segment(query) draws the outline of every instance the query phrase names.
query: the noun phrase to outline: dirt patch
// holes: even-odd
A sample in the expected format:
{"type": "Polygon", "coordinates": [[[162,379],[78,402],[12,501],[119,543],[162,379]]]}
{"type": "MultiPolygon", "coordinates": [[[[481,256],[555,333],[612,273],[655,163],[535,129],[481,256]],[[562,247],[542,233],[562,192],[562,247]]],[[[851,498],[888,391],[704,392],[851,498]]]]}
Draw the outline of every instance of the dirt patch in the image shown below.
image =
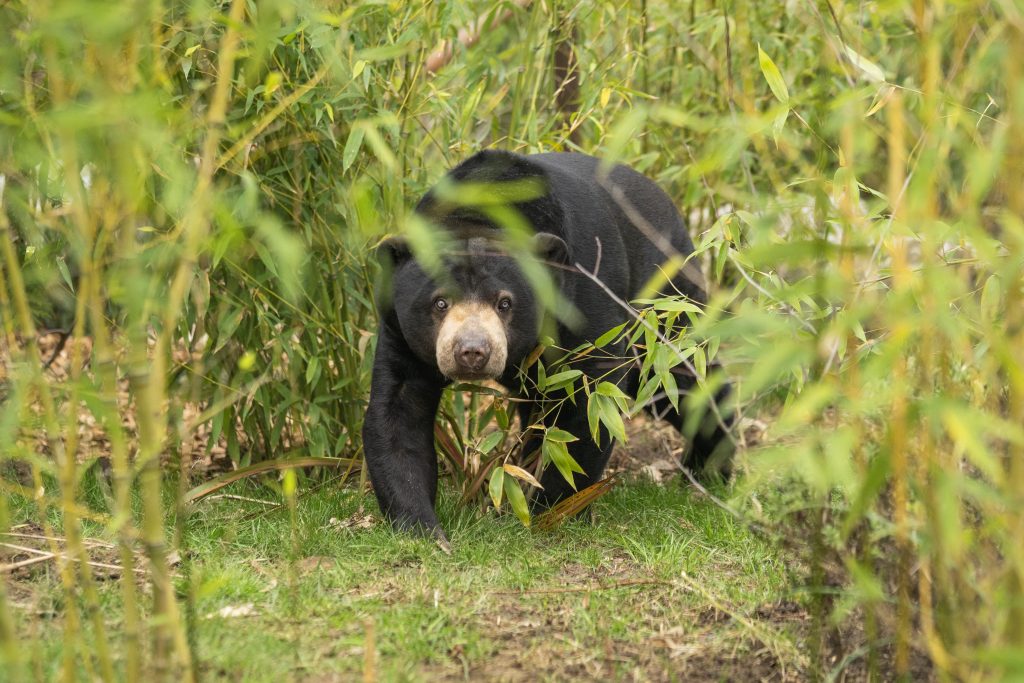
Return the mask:
{"type": "MultiPolygon", "coordinates": [[[[45,573],[50,573],[56,563],[82,561],[73,552],[64,538],[45,534],[45,530],[37,525],[25,523],[14,526],[7,532],[0,533],[0,572],[14,582],[30,581],[45,573]]],[[[120,578],[124,571],[116,547],[108,542],[91,538],[82,538],[81,545],[93,578],[100,581],[120,578]]]]}
{"type": "Polygon", "coordinates": [[[685,441],[676,429],[666,422],[654,419],[641,413],[626,423],[627,441],[616,445],[608,464],[606,475],[624,472],[643,472],[657,482],[675,475],[679,472],[678,463],[685,446],[685,441]]]}
{"type": "MultiPolygon", "coordinates": [[[[673,478],[680,473],[679,464],[686,448],[686,441],[678,431],[666,421],[653,418],[645,413],[641,413],[626,422],[627,441],[623,443],[617,443],[608,464],[606,474],[621,473],[641,473],[657,483],[673,478]]],[[[745,416],[738,422],[737,439],[741,450],[746,450],[763,442],[767,436],[768,426],[766,422],[745,416]]]]}
{"type": "Polygon", "coordinates": [[[484,668],[478,666],[465,671],[465,661],[428,668],[429,679],[487,681],[580,680],[794,681],[806,679],[806,666],[793,639],[791,621],[806,621],[807,615],[796,603],[782,607],[764,605],[738,620],[726,612],[704,605],[690,606],[696,598],[684,583],[659,579],[638,566],[622,559],[610,572],[573,563],[566,565],[551,585],[492,595],[498,601],[487,608],[496,618],[475,624],[491,641],[510,644],[484,668]],[[614,590],[622,610],[630,614],[629,635],[621,635],[622,625],[615,626],[615,616],[589,606],[614,590]],[[598,620],[597,627],[580,633],[578,610],[598,620]]]}
{"type": "MultiPolygon", "coordinates": [[[[186,402],[179,406],[167,405],[166,409],[171,418],[171,429],[187,436],[184,441],[168,447],[189,457],[191,475],[201,480],[235,468],[227,452],[227,444],[224,436],[211,443],[212,430],[209,422],[199,423],[198,419],[204,410],[202,406],[186,402]]],[[[49,384],[59,412],[64,412],[68,397],[69,380],[76,371],[90,376],[93,340],[89,337],[75,338],[58,331],[45,331],[35,339],[36,349],[44,367],[44,377],[49,384]],[[72,358],[75,354],[81,360],[77,369],[73,367],[72,358]]],[[[83,403],[79,405],[77,430],[78,444],[76,458],[83,464],[96,464],[105,475],[109,475],[111,451],[111,426],[103,416],[83,403]]],[[[138,426],[135,418],[136,412],[126,373],[120,372],[113,406],[109,406],[109,415],[116,415],[119,429],[125,439],[127,453],[134,455],[138,449],[138,426]]],[[[50,457],[52,447],[42,426],[43,408],[36,401],[29,406],[29,416],[21,424],[21,441],[30,444],[37,454],[50,457]]],[[[31,362],[25,354],[24,341],[13,351],[5,346],[0,346],[0,390],[9,381],[11,374],[17,372],[16,362],[31,362]]],[[[4,464],[4,475],[26,487],[32,482],[29,467],[19,461],[9,461],[4,464]]],[[[197,355],[180,344],[171,351],[173,367],[186,367],[197,355]]],[[[248,435],[240,429],[235,429],[241,446],[249,442],[248,435]]]]}

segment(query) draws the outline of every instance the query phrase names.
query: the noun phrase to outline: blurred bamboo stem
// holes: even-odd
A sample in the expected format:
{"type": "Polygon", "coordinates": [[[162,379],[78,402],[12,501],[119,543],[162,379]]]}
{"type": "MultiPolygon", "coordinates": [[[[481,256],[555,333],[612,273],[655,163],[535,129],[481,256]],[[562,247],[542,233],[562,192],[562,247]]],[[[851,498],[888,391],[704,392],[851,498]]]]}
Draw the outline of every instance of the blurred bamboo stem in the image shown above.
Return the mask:
{"type": "MultiPolygon", "coordinates": [[[[907,371],[907,356],[914,345],[911,330],[905,328],[893,330],[902,351],[895,363],[892,379],[893,399],[887,447],[891,464],[891,477],[893,496],[893,518],[897,548],[897,615],[895,665],[897,676],[904,677],[908,676],[911,633],[910,572],[910,536],[908,514],[909,496],[908,437],[908,418],[906,389],[907,371]]],[[[891,201],[895,202],[904,183],[904,143],[902,102],[898,93],[894,93],[889,112],[891,127],[888,143],[890,148],[888,185],[891,201]]],[[[896,296],[909,297],[912,290],[912,274],[908,266],[905,243],[902,238],[889,236],[889,250],[893,279],[893,289],[896,296]]],[[[899,207],[893,206],[893,224],[899,207]]]]}
{"type": "MultiPolygon", "coordinates": [[[[1006,630],[1007,645],[1019,652],[1024,650],[1024,545],[1021,541],[1024,537],[1024,443],[1010,444],[1007,460],[1008,474],[1008,491],[1016,504],[1011,507],[1011,523],[1015,531],[1010,537],[1017,540],[1008,551],[1011,562],[1008,567],[1007,588],[1010,609],[1006,630]]],[[[1007,156],[1010,166],[1006,177],[1014,179],[1007,183],[1008,207],[1011,215],[1024,216],[1024,192],[1019,184],[1024,170],[1024,69],[1021,62],[1024,57],[1024,21],[1020,21],[1009,29],[1011,49],[1007,51],[1005,62],[1009,104],[1007,117],[1011,127],[1008,137],[1011,141],[1007,156]]],[[[1003,373],[1008,387],[1008,419],[1016,424],[1024,424],[1024,362],[1021,358],[1021,351],[1024,347],[1024,273],[1018,270],[1007,284],[1006,329],[1002,352],[1003,373]]],[[[1018,232],[1015,245],[1018,250],[1024,248],[1018,232]]]]}
{"type": "MultiPolygon", "coordinates": [[[[118,540],[117,545],[121,564],[124,569],[120,582],[123,603],[124,623],[125,680],[131,682],[138,681],[141,676],[141,628],[137,592],[134,576],[136,559],[133,550],[135,539],[131,522],[131,487],[132,475],[128,452],[128,445],[120,424],[109,419],[105,425],[111,446],[110,453],[114,502],[117,512],[113,530],[118,540]]],[[[97,377],[104,399],[112,409],[109,414],[118,416],[116,358],[108,333],[106,320],[103,314],[103,302],[99,278],[92,278],[90,289],[82,294],[88,301],[88,312],[92,331],[94,360],[93,371],[97,377]]],[[[102,228],[98,241],[102,244],[106,232],[102,228]]]]}
{"type": "MultiPolygon", "coordinates": [[[[27,678],[27,666],[23,653],[23,646],[18,636],[6,590],[6,582],[0,580],[0,656],[4,665],[13,678],[27,678]]],[[[4,268],[0,268],[0,323],[4,337],[4,343],[8,349],[14,349],[16,342],[12,320],[11,309],[4,268]]],[[[0,530],[5,532],[9,529],[10,519],[7,496],[0,496],[0,530]]],[[[4,206],[0,205],[0,222],[5,220],[4,206]]],[[[3,240],[10,238],[9,231],[4,227],[3,240]]]]}
{"type": "MultiPolygon", "coordinates": [[[[47,443],[60,468],[67,457],[60,435],[60,427],[54,400],[42,371],[43,363],[36,342],[36,335],[21,269],[13,248],[13,238],[6,213],[0,210],[0,248],[3,254],[10,296],[15,308],[14,313],[24,336],[31,383],[35,386],[41,404],[47,443]]],[[[75,645],[81,644],[80,617],[76,601],[69,599],[64,624],[66,646],[63,653],[63,680],[76,681],[75,662],[75,645]]],[[[51,528],[47,511],[49,507],[38,466],[33,466],[33,482],[45,535],[52,539],[56,537],[51,528]]],[[[73,563],[68,561],[57,562],[63,588],[68,596],[74,596],[76,587],[73,563]]],[[[55,540],[50,540],[51,550],[55,556],[63,556],[55,540]]]]}
{"type": "Polygon", "coordinates": [[[160,455],[166,439],[165,382],[167,362],[170,352],[170,336],[174,334],[185,296],[194,276],[201,239],[208,227],[209,193],[216,168],[217,154],[223,134],[239,42],[238,28],[242,25],[245,12],[245,0],[232,0],[226,28],[220,43],[216,78],[207,119],[207,134],[203,143],[196,186],[189,208],[180,225],[184,246],[164,304],[163,319],[151,356],[147,352],[145,319],[140,320],[136,335],[136,370],[143,369],[135,378],[141,466],[140,484],[143,500],[143,534],[150,559],[156,605],[155,658],[159,674],[165,668],[166,650],[173,637],[178,673],[185,680],[192,680],[192,663],[186,635],[182,627],[167,564],[161,495],[160,455]]]}
{"type": "MultiPolygon", "coordinates": [[[[70,383],[67,401],[67,422],[63,432],[65,443],[63,463],[58,462],[64,533],[70,556],[78,560],[77,566],[81,576],[87,612],[93,624],[96,651],[104,680],[113,680],[115,676],[98,596],[88,555],[81,539],[81,526],[76,511],[78,477],[77,470],[79,443],[79,409],[83,367],[82,348],[84,340],[88,293],[96,276],[93,251],[96,228],[92,215],[89,211],[80,173],[70,173],[67,181],[72,197],[72,216],[84,248],[80,257],[79,295],[75,301],[74,321],[68,350],[70,383]]],[[[56,105],[65,106],[66,100],[60,62],[51,46],[46,49],[49,73],[58,75],[50,91],[56,105]]],[[[72,169],[80,168],[75,138],[62,129],[58,137],[65,167],[72,169]]]]}

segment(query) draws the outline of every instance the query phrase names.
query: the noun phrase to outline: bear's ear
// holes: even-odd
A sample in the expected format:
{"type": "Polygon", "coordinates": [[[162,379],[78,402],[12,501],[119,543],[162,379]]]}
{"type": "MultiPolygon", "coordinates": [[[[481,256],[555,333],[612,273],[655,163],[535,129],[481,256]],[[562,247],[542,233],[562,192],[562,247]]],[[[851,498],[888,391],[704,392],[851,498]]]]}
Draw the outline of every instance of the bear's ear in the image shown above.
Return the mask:
{"type": "Polygon", "coordinates": [[[565,241],[560,237],[554,234],[547,232],[538,232],[533,237],[533,252],[542,260],[557,264],[564,265],[568,263],[569,258],[568,247],[565,241]]]}
{"type": "Polygon", "coordinates": [[[411,257],[411,251],[407,240],[401,236],[392,236],[386,238],[377,244],[373,251],[380,258],[388,259],[394,268],[403,263],[411,257]]]}

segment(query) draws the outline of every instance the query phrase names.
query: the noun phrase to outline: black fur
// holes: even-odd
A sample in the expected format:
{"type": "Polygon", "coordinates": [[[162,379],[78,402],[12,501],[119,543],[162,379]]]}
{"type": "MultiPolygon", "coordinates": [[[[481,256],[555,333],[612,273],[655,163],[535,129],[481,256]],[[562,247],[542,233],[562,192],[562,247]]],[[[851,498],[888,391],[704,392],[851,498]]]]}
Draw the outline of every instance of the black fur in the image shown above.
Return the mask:
{"type": "MultiPolygon", "coordinates": [[[[458,195],[459,183],[524,181],[536,183],[542,193],[511,203],[540,236],[542,258],[597,271],[600,280],[621,299],[629,301],[666,260],[663,250],[633,224],[607,187],[617,187],[653,230],[679,254],[690,254],[694,248],[680,215],[666,194],[649,179],[625,166],[615,166],[603,183],[598,181],[599,160],[582,154],[552,153],[527,156],[488,150],[472,157],[447,174],[445,191],[432,190],[420,202],[416,211],[446,228],[456,238],[501,230],[488,216],[486,207],[467,207],[445,199],[458,195]]],[[[435,512],[437,461],[433,446],[433,428],[442,388],[449,382],[437,369],[433,345],[435,318],[430,299],[438,286],[399,241],[387,243],[382,251],[391,265],[391,290],[384,293],[369,405],[363,432],[365,457],[382,512],[400,529],[418,529],[443,537],[435,512]]],[[[488,302],[500,289],[512,293],[516,305],[506,326],[509,348],[505,372],[499,381],[515,389],[518,364],[536,347],[540,331],[540,305],[514,260],[497,253],[445,254],[445,277],[466,295],[488,302]]],[[[558,325],[559,344],[567,349],[592,340],[630,317],[597,284],[570,268],[553,268],[561,293],[583,316],[579,326],[558,325]]],[[[586,472],[575,480],[578,490],[599,480],[611,452],[611,440],[605,432],[597,444],[589,436],[585,400],[564,404],[553,423],[579,437],[569,451],[586,472]]],[[[727,450],[731,444],[716,418],[705,417],[692,441],[686,465],[699,472],[716,449],[727,450]]],[[[574,492],[555,467],[548,467],[535,503],[550,506],[574,492]]],[[[665,293],[680,292],[702,305],[706,293],[681,274],[665,287],[665,293]]],[[[683,419],[663,398],[651,408],[682,430],[683,419]]],[[[611,378],[628,392],[635,391],[636,373],[624,370],[611,378]]],[[[590,376],[608,371],[586,362],[577,366],[590,376]]],[[[628,351],[624,344],[609,351],[624,356],[628,351]]],[[[683,379],[678,383],[683,391],[693,386],[683,379]]],[[[729,390],[726,386],[716,398],[724,400],[729,390]]],[[[527,418],[530,404],[524,404],[522,415],[527,418]]]]}

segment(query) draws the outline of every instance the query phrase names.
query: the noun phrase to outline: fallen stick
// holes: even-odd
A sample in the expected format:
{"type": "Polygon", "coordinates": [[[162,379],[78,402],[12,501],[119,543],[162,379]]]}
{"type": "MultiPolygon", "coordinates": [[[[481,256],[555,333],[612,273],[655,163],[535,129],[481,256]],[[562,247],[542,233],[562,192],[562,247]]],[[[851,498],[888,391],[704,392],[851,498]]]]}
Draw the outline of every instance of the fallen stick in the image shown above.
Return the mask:
{"type": "Polygon", "coordinates": [[[205,500],[210,501],[218,499],[233,500],[256,503],[271,506],[279,505],[279,503],[275,502],[233,494],[219,494],[215,495],[209,496],[205,500]]]}
{"type": "Polygon", "coordinates": [[[12,572],[17,569],[41,562],[47,561],[56,557],[53,553],[46,553],[46,554],[33,557],[17,562],[0,566],[0,574],[12,572]]]}
{"type": "MultiPolygon", "coordinates": [[[[53,541],[61,543],[65,543],[67,539],[37,534],[32,534],[9,532],[2,532],[0,536],[5,536],[19,538],[53,541]]],[[[115,547],[113,544],[95,539],[86,538],[82,539],[83,543],[90,545],[93,547],[99,547],[111,549],[115,547]]]]}
{"type": "MultiPolygon", "coordinates": [[[[63,554],[59,554],[9,543],[0,542],[1,546],[35,555],[37,557],[31,559],[37,559],[41,561],[52,559],[57,559],[68,560],[78,562],[79,558],[74,557],[63,554]]],[[[88,559],[87,564],[93,567],[124,571],[124,567],[117,565],[89,560],[88,559]]],[[[26,561],[21,561],[8,565],[0,565],[0,573],[5,573],[11,571],[16,568],[18,564],[26,561]]],[[[136,568],[134,572],[144,574],[145,570],[136,568]]]]}
{"type": "Polygon", "coordinates": [[[493,594],[502,595],[517,595],[521,596],[535,594],[558,594],[610,590],[648,585],[661,585],[674,586],[675,584],[668,581],[653,579],[648,580],[642,579],[636,579],[634,580],[626,580],[612,584],[599,584],[595,586],[583,586],[543,589],[539,589],[515,591],[497,591],[493,594]]]}

